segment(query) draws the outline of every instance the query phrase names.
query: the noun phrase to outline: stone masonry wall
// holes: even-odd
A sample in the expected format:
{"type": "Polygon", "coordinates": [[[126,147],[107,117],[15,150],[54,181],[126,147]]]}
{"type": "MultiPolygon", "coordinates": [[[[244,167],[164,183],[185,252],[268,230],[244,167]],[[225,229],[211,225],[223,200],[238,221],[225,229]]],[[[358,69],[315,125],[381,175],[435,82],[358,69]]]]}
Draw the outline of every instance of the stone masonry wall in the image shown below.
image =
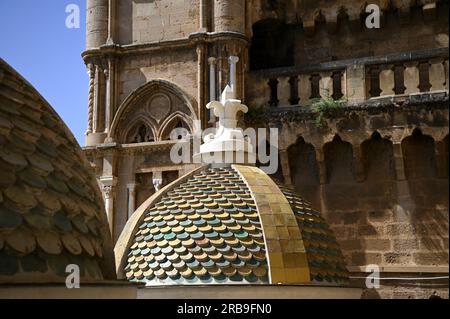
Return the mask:
{"type": "Polygon", "coordinates": [[[334,32],[330,32],[327,25],[317,26],[315,32],[311,37],[299,32],[295,32],[295,60],[297,65],[327,61],[388,54],[441,47],[448,47],[448,17],[447,10],[443,11],[436,15],[435,19],[425,22],[421,13],[413,10],[410,17],[410,23],[404,24],[400,23],[397,14],[391,13],[385,17],[385,24],[379,29],[366,29],[357,23],[357,27],[343,20],[334,32]]]}
{"type": "Polygon", "coordinates": [[[125,0],[120,0],[118,8],[118,22],[119,26],[118,33],[119,43],[123,45],[128,44],[136,44],[177,39],[186,37],[191,33],[198,31],[199,25],[199,0],[143,0],[139,1],[125,0]]]}
{"type": "Polygon", "coordinates": [[[172,83],[178,86],[191,97],[196,97],[197,93],[197,55],[195,49],[185,48],[187,49],[170,50],[170,55],[167,50],[163,51],[153,52],[148,55],[139,55],[127,56],[121,59],[119,70],[119,94],[118,105],[133,91],[149,81],[156,79],[163,79],[172,83]]]}
{"type": "MultiPolygon", "coordinates": [[[[396,111],[378,110],[351,112],[334,116],[325,128],[319,129],[308,118],[307,112],[302,115],[284,114],[279,137],[282,173],[286,184],[292,183],[297,192],[321,211],[335,233],[348,265],[354,276],[368,276],[364,272],[367,265],[373,264],[378,265],[385,276],[397,277],[412,276],[439,276],[448,269],[449,255],[449,225],[448,134],[448,111],[417,108],[408,110],[402,109],[396,111]],[[373,121],[381,112],[389,119],[384,125],[372,128],[373,121]],[[402,125],[396,125],[399,118],[408,118],[402,125]],[[426,125],[420,118],[424,116],[430,120],[426,125]],[[422,122],[422,128],[412,124],[422,122]]],[[[435,290],[439,296],[448,298],[448,282],[424,281],[382,282],[382,287],[375,291],[365,291],[365,297],[388,298],[428,298],[435,290]]],[[[275,121],[273,112],[270,127],[281,126],[275,121]]]]}

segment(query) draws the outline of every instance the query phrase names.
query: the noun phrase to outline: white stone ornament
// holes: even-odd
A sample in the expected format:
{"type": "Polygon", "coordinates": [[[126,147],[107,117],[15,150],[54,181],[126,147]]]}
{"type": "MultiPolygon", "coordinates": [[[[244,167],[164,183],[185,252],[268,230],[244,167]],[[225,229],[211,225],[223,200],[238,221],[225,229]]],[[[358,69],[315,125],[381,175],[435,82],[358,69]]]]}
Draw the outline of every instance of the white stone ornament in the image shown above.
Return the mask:
{"type": "Polygon", "coordinates": [[[204,137],[204,142],[200,147],[200,152],[193,157],[197,160],[200,159],[202,163],[220,166],[227,164],[252,164],[256,163],[256,156],[253,145],[244,137],[243,129],[237,127],[237,115],[241,110],[244,114],[248,112],[248,107],[239,100],[234,98],[235,93],[231,87],[227,85],[221,96],[221,101],[213,101],[208,104],[206,108],[214,110],[214,115],[219,118],[219,124],[215,134],[210,134],[204,137]]]}

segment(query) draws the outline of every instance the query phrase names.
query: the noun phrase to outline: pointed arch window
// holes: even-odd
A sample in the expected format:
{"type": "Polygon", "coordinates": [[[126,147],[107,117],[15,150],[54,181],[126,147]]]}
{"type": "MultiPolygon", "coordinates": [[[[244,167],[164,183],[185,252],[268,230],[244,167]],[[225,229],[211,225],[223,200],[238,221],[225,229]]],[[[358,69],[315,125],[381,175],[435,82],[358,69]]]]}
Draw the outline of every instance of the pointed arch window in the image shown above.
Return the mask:
{"type": "Polygon", "coordinates": [[[153,132],[146,124],[141,123],[137,125],[131,130],[127,140],[128,143],[137,143],[154,142],[155,140],[153,132]]]}
{"type": "Polygon", "coordinates": [[[172,134],[176,136],[174,137],[179,140],[185,139],[187,136],[191,131],[191,130],[188,124],[181,118],[177,117],[173,119],[165,126],[165,127],[162,132],[161,136],[161,140],[168,140],[172,139],[172,134]]]}

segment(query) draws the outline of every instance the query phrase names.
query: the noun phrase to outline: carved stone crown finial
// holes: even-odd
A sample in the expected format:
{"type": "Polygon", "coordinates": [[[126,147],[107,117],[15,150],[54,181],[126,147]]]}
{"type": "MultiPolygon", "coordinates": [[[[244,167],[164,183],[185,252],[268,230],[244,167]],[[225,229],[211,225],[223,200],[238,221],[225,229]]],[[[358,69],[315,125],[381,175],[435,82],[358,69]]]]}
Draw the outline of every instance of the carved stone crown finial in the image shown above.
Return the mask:
{"type": "Polygon", "coordinates": [[[209,103],[206,107],[214,110],[214,115],[219,118],[219,130],[221,126],[230,129],[237,129],[237,114],[240,110],[244,113],[248,113],[248,106],[241,104],[241,101],[233,98],[235,95],[231,87],[227,85],[222,93],[221,97],[221,101],[213,101],[209,103]]]}
{"type": "MultiPolygon", "coordinates": [[[[212,101],[206,107],[214,110],[214,115],[219,118],[219,124],[215,134],[209,134],[204,139],[204,143],[200,147],[200,152],[193,157],[199,159],[206,164],[213,164],[217,166],[221,166],[234,163],[241,164],[253,164],[257,161],[253,146],[248,139],[245,138],[242,129],[237,127],[237,115],[241,110],[244,114],[248,112],[248,107],[242,104],[240,100],[236,99],[236,85],[227,85],[221,95],[220,101],[212,101]]],[[[230,75],[231,83],[236,83],[235,76],[235,66],[238,61],[238,57],[230,57],[230,75]]]]}

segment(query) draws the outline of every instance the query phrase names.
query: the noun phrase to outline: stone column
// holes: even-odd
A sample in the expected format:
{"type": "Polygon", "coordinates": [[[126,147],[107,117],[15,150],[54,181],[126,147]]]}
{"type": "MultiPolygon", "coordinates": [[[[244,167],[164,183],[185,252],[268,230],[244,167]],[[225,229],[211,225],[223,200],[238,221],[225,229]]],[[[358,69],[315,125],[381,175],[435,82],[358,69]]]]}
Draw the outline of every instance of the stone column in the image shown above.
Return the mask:
{"type": "Polygon", "coordinates": [[[111,57],[108,61],[108,65],[104,72],[105,72],[106,84],[106,90],[105,113],[105,133],[109,133],[113,119],[114,115],[115,92],[114,87],[115,89],[115,60],[111,57]]]}
{"type": "Polygon", "coordinates": [[[136,185],[135,183],[131,183],[127,185],[128,195],[128,217],[129,219],[136,209],[135,204],[136,206],[136,185]]]}
{"type": "Polygon", "coordinates": [[[103,186],[102,189],[104,197],[105,203],[105,209],[112,237],[114,238],[114,206],[115,188],[117,181],[114,176],[103,176],[99,178],[103,186]]]}
{"type": "Polygon", "coordinates": [[[209,94],[210,98],[210,102],[216,100],[216,68],[215,70],[216,62],[216,58],[212,57],[210,57],[209,59],[208,57],[209,71],[209,90],[210,88],[209,94]]]}
{"type": "Polygon", "coordinates": [[[99,115],[102,111],[103,104],[104,100],[102,97],[102,92],[101,88],[102,76],[103,71],[101,69],[97,64],[95,67],[94,90],[94,100],[93,123],[93,132],[96,133],[100,133],[100,130],[102,126],[103,119],[100,118],[99,115]]]}
{"type": "Polygon", "coordinates": [[[231,87],[234,94],[233,98],[236,98],[237,88],[237,84],[236,86],[237,81],[236,72],[236,65],[239,61],[239,57],[235,56],[231,56],[229,57],[230,75],[230,87],[231,87]]]}
{"type": "Polygon", "coordinates": [[[237,32],[244,34],[245,30],[245,0],[214,0],[214,9],[214,32],[226,32],[228,31],[237,32]]]}
{"type": "Polygon", "coordinates": [[[87,0],[87,4],[86,31],[86,49],[92,49],[97,48],[106,43],[108,34],[108,0],[87,0]]]}
{"type": "Polygon", "coordinates": [[[206,118],[207,118],[205,109],[205,89],[206,91],[205,84],[206,72],[205,68],[206,58],[206,49],[204,44],[199,44],[196,49],[197,55],[197,89],[198,109],[197,111],[202,124],[202,129],[206,122],[206,118]]]}
{"type": "Polygon", "coordinates": [[[110,114],[110,93],[111,89],[110,78],[110,72],[109,68],[108,68],[104,70],[104,72],[106,83],[106,91],[105,96],[106,94],[105,105],[105,128],[104,126],[105,131],[103,132],[107,133],[109,132],[110,114]]]}
{"type": "Polygon", "coordinates": [[[88,64],[89,85],[88,102],[88,122],[87,129],[85,134],[87,135],[92,133],[93,131],[93,120],[94,104],[95,80],[95,68],[92,64],[88,64]]]}
{"type": "Polygon", "coordinates": [[[104,73],[101,67],[95,63],[98,63],[93,60],[91,68],[89,93],[88,108],[88,127],[86,133],[86,146],[92,146],[103,143],[105,135],[104,132],[104,108],[105,104],[104,85],[104,73]]]}
{"type": "Polygon", "coordinates": [[[112,45],[115,43],[115,33],[116,13],[116,0],[108,0],[108,38],[105,44],[112,45]]]}
{"type": "Polygon", "coordinates": [[[209,9],[209,3],[212,1],[208,0],[200,0],[200,31],[203,32],[207,32],[209,29],[208,23],[209,9]]]}
{"type": "MultiPolygon", "coordinates": [[[[208,57],[209,71],[209,101],[211,102],[216,100],[216,58],[212,57],[210,57],[209,59],[208,57]]],[[[213,109],[210,109],[209,122],[210,124],[214,124],[216,121],[213,109]]]]}

